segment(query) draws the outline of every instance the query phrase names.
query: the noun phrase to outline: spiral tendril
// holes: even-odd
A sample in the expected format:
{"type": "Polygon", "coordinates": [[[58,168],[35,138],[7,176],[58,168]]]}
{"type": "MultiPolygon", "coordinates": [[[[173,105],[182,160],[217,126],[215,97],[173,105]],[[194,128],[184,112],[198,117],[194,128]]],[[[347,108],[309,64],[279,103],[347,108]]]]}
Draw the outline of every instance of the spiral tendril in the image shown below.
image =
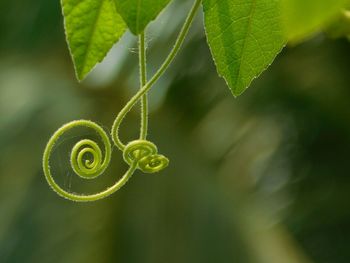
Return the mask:
{"type": "Polygon", "coordinates": [[[89,128],[95,131],[99,136],[104,146],[104,151],[102,151],[99,145],[91,139],[82,139],[73,146],[70,156],[70,164],[75,174],[84,179],[92,179],[96,178],[105,172],[111,160],[112,146],[109,138],[105,131],[97,124],[91,121],[83,120],[74,121],[64,125],[53,134],[45,149],[43,159],[43,168],[46,179],[51,188],[61,196],[69,200],[82,202],[95,201],[106,197],[119,190],[130,178],[137,169],[145,173],[155,173],[160,171],[168,166],[169,160],[165,156],[158,154],[158,150],[155,144],[146,140],[148,121],[148,103],[147,94],[150,89],[165,72],[175,57],[183,43],[191,25],[195,15],[200,6],[201,0],[195,0],[192,8],[180,32],[173,48],[159,69],[151,79],[147,82],[145,36],[143,31],[139,36],[140,79],[140,89],[129,101],[116,117],[112,127],[111,134],[114,145],[122,151],[124,160],[129,166],[128,170],[125,173],[115,184],[103,191],[96,194],[84,195],[69,192],[60,187],[53,178],[50,165],[50,158],[54,147],[63,134],[74,128],[81,127],[89,128]],[[135,106],[138,101],[141,101],[141,119],[140,138],[125,145],[121,141],[119,137],[119,128],[127,113],[135,106]]]}
{"type": "Polygon", "coordinates": [[[162,155],[157,154],[153,154],[153,155],[146,156],[141,159],[138,163],[138,165],[141,171],[142,171],[145,173],[155,173],[160,171],[167,167],[169,164],[169,159],[162,155]]]}
{"type": "Polygon", "coordinates": [[[76,143],[72,150],[71,155],[71,165],[75,173],[81,177],[85,179],[93,179],[99,176],[103,171],[103,167],[101,162],[102,158],[102,154],[101,150],[98,145],[94,141],[85,139],[80,141],[76,143]],[[92,156],[92,160],[86,159],[84,161],[84,157],[89,154],[92,156]]]}
{"type": "Polygon", "coordinates": [[[54,147],[63,134],[74,128],[81,127],[91,128],[99,135],[104,145],[104,157],[100,146],[92,140],[82,140],[75,144],[72,150],[70,159],[73,170],[77,175],[85,179],[92,179],[98,177],[105,171],[109,164],[111,159],[111,152],[112,150],[110,141],[108,136],[104,130],[100,126],[93,122],[85,120],[78,120],[66,124],[56,131],[49,141],[44,151],[43,164],[44,173],[47,180],[52,189],[65,198],[77,201],[87,201],[92,196],[82,195],[78,195],[70,193],[60,187],[55,181],[51,173],[50,158],[54,147]],[[84,158],[87,154],[91,154],[92,160],[89,160],[84,158]]]}
{"type": "Polygon", "coordinates": [[[126,163],[130,165],[133,163],[137,163],[138,168],[142,171],[146,173],[153,173],[158,172],[162,170],[168,166],[169,160],[164,156],[158,154],[158,150],[155,144],[149,141],[143,140],[136,140],[129,143],[125,148],[123,152],[123,156],[126,163]]]}

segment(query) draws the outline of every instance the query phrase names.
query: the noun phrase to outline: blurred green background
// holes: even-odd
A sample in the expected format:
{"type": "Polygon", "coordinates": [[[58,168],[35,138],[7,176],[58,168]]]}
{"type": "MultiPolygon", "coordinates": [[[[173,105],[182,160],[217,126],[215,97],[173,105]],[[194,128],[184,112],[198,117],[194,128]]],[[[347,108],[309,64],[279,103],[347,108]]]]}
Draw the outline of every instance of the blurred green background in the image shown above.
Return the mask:
{"type": "MultiPolygon", "coordinates": [[[[65,41],[59,1],[36,0],[0,1],[0,262],[170,262],[301,263],[350,263],[350,170],[349,166],[350,132],[350,44],[345,40],[330,40],[320,35],[298,46],[286,48],[271,67],[238,99],[233,98],[223,80],[218,77],[205,40],[201,14],[197,18],[184,47],[171,68],[151,92],[150,138],[171,161],[170,167],[159,174],[147,175],[137,172],[124,188],[109,198],[94,203],[82,204],[67,201],[56,195],[47,185],[41,167],[42,152],[52,133],[63,124],[75,119],[91,119],[109,130],[115,116],[138,87],[136,39],[128,33],[82,85],[76,81],[65,41]]],[[[53,167],[56,178],[66,189],[83,192],[98,191],[115,182],[127,168],[117,150],[113,154],[113,163],[107,173],[93,182],[80,181],[69,168],[69,146],[83,135],[93,136],[93,131],[78,131],[66,135],[56,150],[53,167]]],[[[155,71],[171,47],[191,1],[175,1],[150,28],[148,34],[149,76],[155,71]]],[[[137,107],[121,126],[124,141],[137,137],[139,123],[137,107]]]]}

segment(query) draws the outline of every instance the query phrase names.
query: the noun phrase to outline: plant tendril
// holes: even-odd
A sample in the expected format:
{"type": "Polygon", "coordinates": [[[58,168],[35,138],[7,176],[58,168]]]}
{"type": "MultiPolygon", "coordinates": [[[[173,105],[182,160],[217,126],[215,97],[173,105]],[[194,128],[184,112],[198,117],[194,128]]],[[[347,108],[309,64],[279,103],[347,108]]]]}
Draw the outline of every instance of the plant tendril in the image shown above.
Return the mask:
{"type": "Polygon", "coordinates": [[[101,148],[95,141],[88,139],[82,139],[73,146],[70,156],[70,164],[75,174],[84,179],[92,179],[96,178],[105,172],[111,160],[112,147],[111,142],[107,134],[102,127],[92,121],[84,120],[73,121],[64,125],[56,131],[50,139],[45,149],[43,157],[43,168],[46,179],[51,188],[61,196],[69,200],[81,202],[95,201],[107,197],[123,187],[137,169],[145,173],[155,173],[160,171],[168,166],[169,160],[165,156],[158,154],[158,150],[155,144],[146,140],[148,129],[148,102],[147,93],[165,72],[176,56],[183,43],[202,0],[196,0],[180,32],[173,48],[159,69],[147,83],[146,55],[145,35],[143,31],[139,36],[139,54],[140,76],[140,89],[129,101],[117,116],[113,124],[111,132],[112,139],[116,147],[122,151],[124,160],[129,166],[128,170],[125,173],[115,184],[103,191],[96,194],[85,195],[68,192],[59,186],[54,179],[51,172],[50,159],[54,147],[60,138],[67,132],[75,128],[84,127],[94,130],[102,141],[104,147],[102,152],[101,148]],[[125,145],[121,141],[119,137],[119,128],[126,115],[135,105],[140,99],[141,103],[141,123],[139,139],[132,141],[125,145]]]}
{"type": "Polygon", "coordinates": [[[169,160],[164,156],[158,154],[158,150],[155,144],[151,142],[144,140],[136,140],[129,143],[125,148],[123,153],[123,157],[126,163],[130,165],[136,162],[138,164],[138,168],[142,171],[146,173],[153,173],[158,172],[162,170],[168,166],[169,160]]]}

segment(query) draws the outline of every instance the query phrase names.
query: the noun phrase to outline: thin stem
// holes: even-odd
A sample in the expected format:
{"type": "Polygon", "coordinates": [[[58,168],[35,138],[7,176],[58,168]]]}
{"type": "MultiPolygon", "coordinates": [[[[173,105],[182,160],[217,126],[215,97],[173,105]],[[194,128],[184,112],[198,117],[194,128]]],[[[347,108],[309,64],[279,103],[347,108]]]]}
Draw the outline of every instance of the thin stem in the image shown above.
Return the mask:
{"type": "MultiPolygon", "coordinates": [[[[146,55],[145,34],[143,31],[139,36],[139,58],[140,80],[140,90],[146,84],[147,80],[147,72],[146,55]]],[[[147,136],[148,124],[148,99],[147,94],[142,95],[141,104],[141,119],[140,134],[140,138],[141,140],[145,140],[147,136]]]]}
{"type": "Polygon", "coordinates": [[[200,6],[201,0],[195,0],[195,2],[191,9],[190,13],[189,13],[183,26],[178,36],[173,48],[159,69],[146,85],[143,86],[129,101],[125,106],[119,113],[113,124],[112,131],[112,137],[114,142],[119,149],[123,151],[125,149],[125,145],[120,141],[118,134],[118,130],[121,123],[126,115],[142,96],[146,94],[149,90],[159,79],[165,72],[169,66],[176,56],[179,50],[182,46],[186,37],[190,27],[194,19],[196,13],[200,6]]]}

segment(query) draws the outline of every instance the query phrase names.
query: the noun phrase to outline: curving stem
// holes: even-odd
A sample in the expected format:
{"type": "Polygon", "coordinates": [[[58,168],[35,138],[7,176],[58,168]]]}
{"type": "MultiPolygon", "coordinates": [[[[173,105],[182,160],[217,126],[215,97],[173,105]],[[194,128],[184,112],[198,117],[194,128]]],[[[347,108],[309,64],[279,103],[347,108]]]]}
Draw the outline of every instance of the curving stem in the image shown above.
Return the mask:
{"type": "Polygon", "coordinates": [[[131,110],[141,97],[145,95],[150,89],[160,78],[165,72],[173,61],[181,47],[188,33],[189,29],[200,6],[202,0],[196,0],[192,7],[180,32],[173,48],[159,69],[151,79],[133,96],[125,106],[119,113],[116,118],[113,124],[111,133],[113,141],[118,148],[122,151],[125,149],[125,145],[122,142],[119,137],[119,129],[120,125],[127,114],[131,110]]]}

